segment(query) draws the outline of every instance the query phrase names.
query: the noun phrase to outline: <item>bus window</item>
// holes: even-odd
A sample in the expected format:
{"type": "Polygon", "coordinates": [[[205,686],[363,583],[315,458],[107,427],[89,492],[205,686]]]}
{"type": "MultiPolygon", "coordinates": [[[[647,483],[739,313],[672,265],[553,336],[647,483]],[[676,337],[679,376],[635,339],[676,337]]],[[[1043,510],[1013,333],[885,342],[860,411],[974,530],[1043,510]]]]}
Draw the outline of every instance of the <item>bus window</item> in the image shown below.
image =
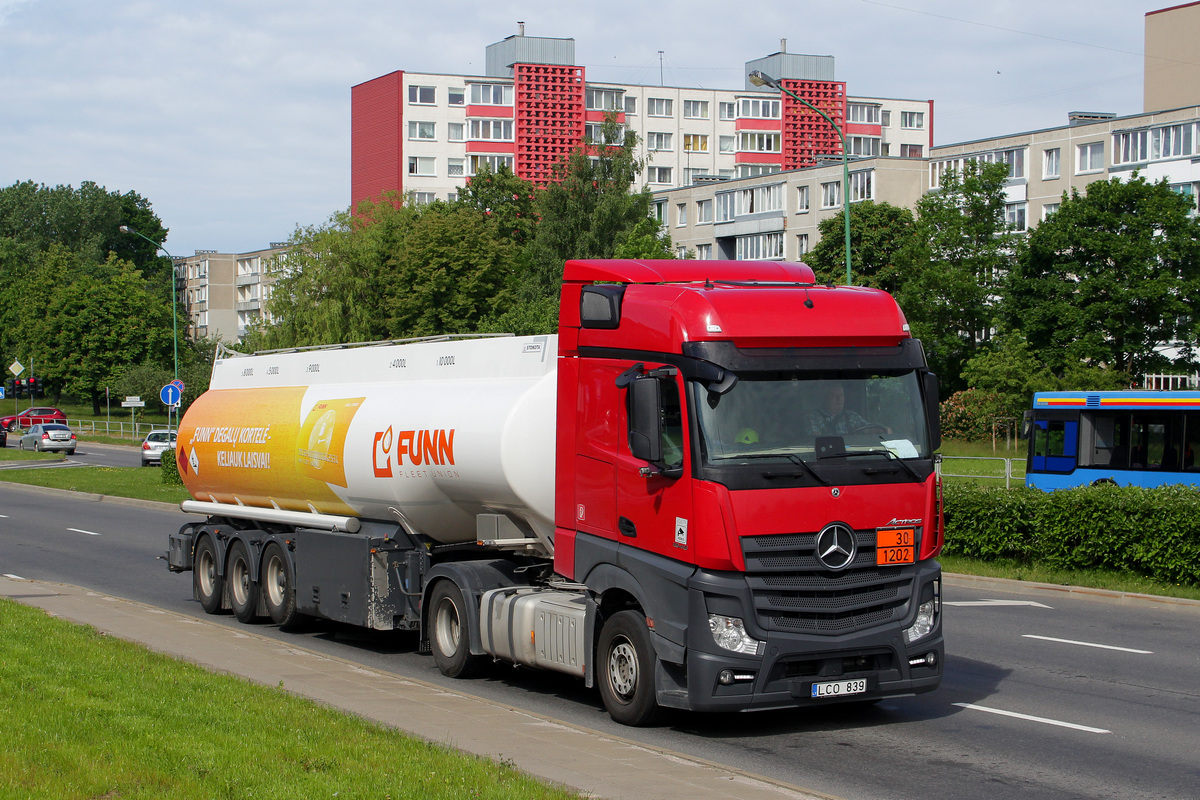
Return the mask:
{"type": "Polygon", "coordinates": [[[1197,455],[1200,450],[1200,413],[1189,412],[1185,414],[1184,428],[1185,432],[1182,456],[1182,466],[1184,470],[1197,470],[1197,455]]]}
{"type": "Polygon", "coordinates": [[[1181,462],[1181,426],[1177,424],[1177,416],[1168,416],[1156,413],[1152,414],[1134,413],[1131,429],[1131,439],[1130,468],[1179,471],[1181,462]]]}
{"type": "Polygon", "coordinates": [[[1035,471],[1056,472],[1072,472],[1076,465],[1076,456],[1078,425],[1077,420],[1065,420],[1052,419],[1035,421],[1032,466],[1035,471]]]}

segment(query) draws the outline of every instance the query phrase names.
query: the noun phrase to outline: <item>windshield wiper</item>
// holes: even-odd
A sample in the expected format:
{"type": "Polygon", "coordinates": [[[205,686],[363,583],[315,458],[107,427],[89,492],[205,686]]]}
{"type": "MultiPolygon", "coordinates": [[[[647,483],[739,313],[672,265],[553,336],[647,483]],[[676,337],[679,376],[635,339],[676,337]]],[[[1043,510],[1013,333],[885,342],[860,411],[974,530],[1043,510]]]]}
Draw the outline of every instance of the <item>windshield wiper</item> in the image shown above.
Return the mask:
{"type": "Polygon", "coordinates": [[[747,453],[720,457],[721,460],[736,459],[753,459],[776,458],[782,457],[802,468],[804,472],[765,472],[761,475],[767,479],[797,478],[806,473],[824,485],[832,485],[830,481],[823,477],[801,458],[794,453],[747,453]]]}
{"type": "Polygon", "coordinates": [[[877,456],[882,455],[889,459],[894,461],[904,468],[915,481],[920,482],[922,480],[916,471],[902,459],[890,450],[885,448],[876,449],[849,451],[844,451],[837,454],[837,457],[846,457],[877,456]]]}

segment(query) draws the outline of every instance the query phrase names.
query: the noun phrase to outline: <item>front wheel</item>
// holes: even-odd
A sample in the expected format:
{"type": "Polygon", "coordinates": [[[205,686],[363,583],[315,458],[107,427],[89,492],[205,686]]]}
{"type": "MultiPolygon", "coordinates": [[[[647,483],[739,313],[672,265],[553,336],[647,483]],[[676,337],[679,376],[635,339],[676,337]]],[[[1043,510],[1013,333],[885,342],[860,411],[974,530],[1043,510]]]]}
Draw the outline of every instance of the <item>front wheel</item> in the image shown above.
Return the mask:
{"type": "Polygon", "coordinates": [[[600,693],[606,708],[615,721],[629,726],[644,726],[654,721],[660,711],[655,694],[654,677],[657,660],[644,615],[639,612],[628,610],[619,612],[608,619],[602,628],[597,649],[600,693]]]}
{"type": "Polygon", "coordinates": [[[442,674],[454,678],[468,677],[479,672],[486,660],[486,656],[475,656],[470,653],[470,640],[466,605],[460,589],[451,579],[439,581],[430,593],[429,608],[429,637],[434,660],[442,674]]]}

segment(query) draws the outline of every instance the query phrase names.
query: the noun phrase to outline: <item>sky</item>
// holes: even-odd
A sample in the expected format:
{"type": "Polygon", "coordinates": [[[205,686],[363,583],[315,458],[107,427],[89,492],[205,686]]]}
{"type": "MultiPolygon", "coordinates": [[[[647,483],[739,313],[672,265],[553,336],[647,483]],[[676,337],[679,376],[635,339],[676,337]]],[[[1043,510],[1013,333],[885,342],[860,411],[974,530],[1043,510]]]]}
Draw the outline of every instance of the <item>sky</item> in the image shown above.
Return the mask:
{"type": "Polygon", "coordinates": [[[350,87],[396,70],[482,75],[485,46],[516,34],[521,20],[527,35],[575,39],[576,60],[591,81],[741,90],[745,62],[778,52],[785,37],[788,52],[835,56],[835,78],[846,82],[850,96],[934,100],[934,144],[946,144],[1063,125],[1070,111],[1142,112],[1144,13],[1177,4],[1166,0],[995,0],[985,4],[945,0],[760,0],[753,6],[727,2],[661,0],[430,2],[382,0],[0,0],[0,187],[27,180],[50,186],[95,182],[114,192],[134,191],[147,199],[170,232],[165,247],[176,257],[202,250],[245,253],[288,239],[298,227],[321,226],[350,203],[350,87]]]}

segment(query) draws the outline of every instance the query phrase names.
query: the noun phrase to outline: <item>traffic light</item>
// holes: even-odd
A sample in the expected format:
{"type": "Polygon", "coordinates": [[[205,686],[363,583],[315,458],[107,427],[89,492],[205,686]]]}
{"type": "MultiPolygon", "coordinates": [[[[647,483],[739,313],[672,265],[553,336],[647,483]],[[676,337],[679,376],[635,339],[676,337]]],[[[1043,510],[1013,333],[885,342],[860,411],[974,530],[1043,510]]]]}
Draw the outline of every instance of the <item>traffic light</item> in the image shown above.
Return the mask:
{"type": "Polygon", "coordinates": [[[26,379],[17,378],[14,394],[15,397],[20,398],[25,396],[27,385],[26,379]]]}
{"type": "Polygon", "coordinates": [[[7,396],[12,397],[16,397],[15,384],[15,379],[7,379],[5,388],[7,396]]]}
{"type": "Polygon", "coordinates": [[[40,379],[36,377],[30,377],[27,381],[27,389],[29,397],[33,399],[41,397],[42,389],[42,383],[40,379]]]}

